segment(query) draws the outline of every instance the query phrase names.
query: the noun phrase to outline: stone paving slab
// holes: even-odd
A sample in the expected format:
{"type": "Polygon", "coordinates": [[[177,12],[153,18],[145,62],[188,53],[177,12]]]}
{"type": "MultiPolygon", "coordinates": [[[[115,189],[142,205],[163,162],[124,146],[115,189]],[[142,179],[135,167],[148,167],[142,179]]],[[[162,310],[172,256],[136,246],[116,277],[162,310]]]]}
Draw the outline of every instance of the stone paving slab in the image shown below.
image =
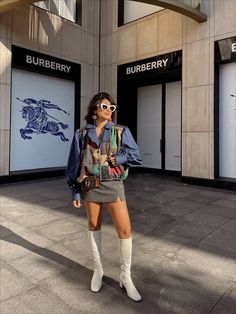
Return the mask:
{"type": "Polygon", "coordinates": [[[11,236],[6,238],[3,240],[1,240],[0,245],[1,258],[5,260],[7,262],[18,258],[28,254],[31,252],[26,248],[20,245],[14,243],[15,241],[15,236],[11,236]]]}
{"type": "Polygon", "coordinates": [[[227,250],[233,253],[235,253],[236,241],[236,234],[232,234],[231,232],[227,232],[222,226],[222,228],[217,230],[213,232],[204,239],[203,238],[202,243],[206,243],[217,247],[221,249],[227,250]]]}
{"type": "Polygon", "coordinates": [[[212,202],[212,205],[221,206],[230,208],[235,209],[236,204],[236,200],[234,198],[230,199],[232,198],[222,198],[224,199],[220,199],[214,202],[212,202]]]}
{"type": "MultiPolygon", "coordinates": [[[[47,256],[58,263],[60,262],[64,265],[66,265],[71,268],[77,267],[80,265],[86,265],[90,260],[91,262],[91,255],[86,255],[81,252],[77,253],[79,252],[76,250],[71,250],[62,244],[60,243],[55,243],[47,247],[48,251],[44,252],[47,256]]],[[[43,249],[38,252],[43,254],[43,249]]]]}
{"type": "Polygon", "coordinates": [[[152,252],[154,252],[154,254],[161,254],[170,257],[174,257],[180,249],[184,248],[187,245],[192,243],[190,239],[175,236],[173,235],[168,233],[159,236],[157,240],[157,238],[149,239],[148,238],[146,242],[143,242],[143,244],[139,243],[138,247],[140,248],[144,248],[152,252]]]}
{"type": "Polygon", "coordinates": [[[157,229],[170,224],[174,222],[175,220],[174,218],[169,215],[165,214],[156,214],[152,213],[148,214],[140,213],[141,214],[132,215],[131,218],[132,222],[133,222],[142,226],[143,225],[151,226],[153,228],[157,228],[157,229]]]}
{"type": "Polygon", "coordinates": [[[187,200],[189,200],[198,203],[202,203],[206,204],[210,203],[215,202],[221,199],[225,196],[225,194],[224,192],[208,190],[198,190],[197,192],[189,194],[189,195],[184,198],[187,200]]]}
{"type": "Polygon", "coordinates": [[[10,204],[8,202],[1,204],[1,215],[5,218],[7,218],[11,220],[17,220],[18,223],[22,215],[26,215],[27,214],[32,215],[33,213],[37,214],[44,213],[43,209],[38,207],[39,206],[31,206],[33,205],[28,203],[22,202],[16,202],[16,204],[13,200],[10,204]]]}
{"type": "Polygon", "coordinates": [[[235,309],[236,292],[236,288],[235,285],[233,285],[222,298],[217,305],[213,308],[212,313],[215,314],[225,314],[232,313],[232,309],[235,309]]]}
{"type": "Polygon", "coordinates": [[[236,193],[234,192],[232,193],[230,193],[224,196],[226,197],[223,198],[227,199],[232,200],[236,202],[236,193]]]}
{"type": "Polygon", "coordinates": [[[202,207],[203,207],[203,203],[199,203],[189,200],[188,201],[185,197],[180,199],[179,199],[171,203],[169,203],[167,207],[171,207],[175,209],[175,212],[181,212],[182,217],[183,216],[186,214],[193,212],[198,209],[202,207]]]}
{"type": "Polygon", "coordinates": [[[213,205],[208,205],[201,208],[201,210],[209,213],[212,214],[228,218],[236,219],[236,209],[234,208],[225,207],[221,206],[213,205]]]}
{"type": "Polygon", "coordinates": [[[62,197],[58,197],[58,191],[57,194],[57,199],[55,195],[55,199],[45,199],[46,194],[45,196],[44,194],[44,200],[39,202],[40,206],[42,206],[46,208],[54,209],[59,208],[64,208],[72,203],[68,200],[70,200],[70,196],[68,195],[67,194],[62,197]]]}
{"type": "Polygon", "coordinates": [[[199,189],[198,188],[194,188],[187,185],[183,185],[181,186],[174,186],[173,188],[164,190],[160,190],[160,193],[167,196],[177,198],[182,198],[190,195],[199,191],[199,189]]]}
{"type": "Polygon", "coordinates": [[[165,272],[161,273],[157,281],[155,291],[161,295],[174,300],[178,303],[186,306],[190,308],[199,313],[208,313],[212,307],[219,299],[231,285],[227,280],[223,280],[213,276],[209,273],[194,269],[192,266],[184,263],[181,263],[177,260],[173,260],[175,261],[169,263],[165,272]]]}
{"type": "Polygon", "coordinates": [[[178,178],[161,177],[146,173],[131,173],[125,184],[133,231],[133,254],[132,277],[143,298],[142,302],[136,303],[127,298],[125,291],[121,290],[118,283],[120,267],[116,232],[110,216],[104,208],[103,215],[102,239],[103,261],[105,275],[102,290],[98,293],[92,293],[89,288],[92,275],[93,264],[87,234],[87,220],[85,208],[76,209],[71,206],[70,193],[63,178],[54,178],[2,185],[0,190],[1,224],[1,314],[81,314],[85,313],[118,314],[189,314],[234,314],[236,301],[235,289],[236,275],[236,251],[235,244],[236,224],[235,218],[236,204],[235,192],[181,184],[178,178]]]}
{"type": "MultiPolygon", "coordinates": [[[[88,250],[89,247],[88,234],[87,230],[85,230],[79,233],[80,234],[77,233],[68,237],[61,242],[65,247],[79,254],[81,253],[87,256],[91,256],[91,254],[90,250],[88,250]]],[[[110,234],[103,232],[102,235],[102,252],[105,253],[111,250],[115,247],[117,246],[117,237],[115,233],[113,238],[112,236],[111,238],[110,234]]]]}
{"type": "Polygon", "coordinates": [[[52,241],[37,233],[36,233],[32,230],[25,228],[21,225],[18,225],[16,222],[5,219],[5,220],[1,222],[0,229],[1,238],[11,243],[17,244],[18,246],[25,247],[29,248],[34,251],[40,247],[45,247],[53,243],[52,242],[52,241]]]}
{"type": "Polygon", "coordinates": [[[26,278],[30,280],[34,283],[37,283],[44,279],[51,277],[53,275],[66,271],[68,265],[63,265],[54,260],[50,259],[50,255],[46,254],[43,256],[40,251],[39,252],[31,253],[22,257],[19,258],[13,261],[9,261],[8,264],[10,265],[20,273],[26,278]]]}
{"type": "Polygon", "coordinates": [[[21,214],[20,218],[18,217],[11,217],[11,220],[16,222],[25,227],[31,229],[44,226],[44,225],[58,221],[59,221],[60,218],[55,215],[46,213],[35,213],[31,214],[27,213],[28,214],[21,214]]]}
{"type": "Polygon", "coordinates": [[[32,228],[32,230],[42,235],[48,239],[50,240],[57,241],[61,241],[65,238],[71,235],[80,233],[84,231],[85,227],[82,226],[75,222],[67,220],[58,219],[55,221],[50,223],[50,222],[43,226],[32,228]]]}
{"type": "Polygon", "coordinates": [[[11,298],[2,302],[1,307],[1,314],[8,314],[12,313],[23,314],[42,314],[46,313],[51,314],[79,314],[68,305],[62,301],[53,294],[48,291],[44,291],[37,287],[27,291],[24,293],[11,298]]]}
{"type": "Polygon", "coordinates": [[[1,301],[5,300],[18,294],[21,294],[33,287],[33,283],[21,273],[16,270],[15,268],[10,265],[6,264],[8,263],[3,263],[1,266],[1,292],[0,297],[1,301]]]}
{"type": "Polygon", "coordinates": [[[233,281],[236,281],[236,272],[235,253],[228,256],[224,250],[215,247],[205,243],[199,242],[200,243],[183,248],[177,252],[176,257],[177,260],[192,267],[197,271],[203,272],[207,274],[211,274],[219,280],[226,279],[232,284],[233,281]]]}
{"type": "Polygon", "coordinates": [[[231,220],[227,222],[223,227],[222,225],[222,229],[226,229],[224,230],[234,233],[236,233],[236,226],[235,221],[236,221],[235,219],[231,219],[231,220]]]}

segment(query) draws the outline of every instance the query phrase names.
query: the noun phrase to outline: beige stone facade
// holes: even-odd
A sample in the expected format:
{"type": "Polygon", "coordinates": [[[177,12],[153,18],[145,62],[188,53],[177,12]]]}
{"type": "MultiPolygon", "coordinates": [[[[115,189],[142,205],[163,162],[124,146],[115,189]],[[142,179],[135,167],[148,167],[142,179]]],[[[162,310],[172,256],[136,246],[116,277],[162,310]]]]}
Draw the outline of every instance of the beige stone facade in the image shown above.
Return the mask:
{"type": "Polygon", "coordinates": [[[207,15],[208,19],[205,23],[199,23],[189,18],[169,10],[164,10],[117,28],[117,1],[103,1],[107,11],[103,11],[103,18],[107,23],[102,29],[102,39],[106,44],[101,53],[106,54],[105,63],[102,67],[102,88],[116,95],[116,87],[117,65],[151,57],[178,50],[182,50],[183,54],[182,75],[182,175],[185,176],[209,179],[214,179],[214,42],[221,39],[236,36],[236,2],[232,0],[202,0],[202,11],[207,15]]]}
{"type": "Polygon", "coordinates": [[[98,91],[98,75],[99,55],[98,51],[99,33],[98,21],[99,11],[99,0],[90,0],[88,1],[83,1],[82,26],[64,19],[51,13],[31,5],[20,6],[16,8],[0,14],[0,94],[0,172],[0,176],[9,175],[9,157],[10,151],[9,147],[10,129],[11,79],[11,46],[14,45],[25,48],[73,62],[81,64],[81,116],[83,117],[84,113],[84,109],[92,95],[98,91]]]}
{"type": "Polygon", "coordinates": [[[99,0],[83,1],[82,20],[82,26],[73,23],[33,6],[22,6],[4,13],[0,14],[0,108],[0,175],[9,175],[10,102],[11,94],[11,45],[15,45],[33,50],[81,64],[81,105],[82,117],[89,98],[98,91],[100,82],[100,89],[110,93],[117,99],[117,66],[123,64],[178,50],[182,50],[183,55],[182,70],[182,175],[197,178],[214,179],[214,42],[221,39],[236,36],[236,0],[202,0],[202,11],[209,17],[205,23],[199,23],[178,13],[166,9],[125,25],[118,27],[118,0],[101,0],[101,32],[99,36],[99,0]]]}

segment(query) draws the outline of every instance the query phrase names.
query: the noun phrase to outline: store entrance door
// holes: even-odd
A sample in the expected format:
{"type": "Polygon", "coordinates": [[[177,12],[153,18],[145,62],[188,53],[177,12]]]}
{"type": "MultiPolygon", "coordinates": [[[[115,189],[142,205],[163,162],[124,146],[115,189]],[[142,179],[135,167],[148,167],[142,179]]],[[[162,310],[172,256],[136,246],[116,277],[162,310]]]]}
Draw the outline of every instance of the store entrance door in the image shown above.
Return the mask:
{"type": "Polygon", "coordinates": [[[181,82],[176,82],[140,87],[137,90],[137,140],[143,159],[143,167],[164,170],[177,171],[181,171],[181,82]]]}
{"type": "Polygon", "coordinates": [[[162,135],[162,85],[151,85],[153,86],[139,87],[137,93],[137,142],[139,146],[140,150],[142,154],[143,162],[142,166],[146,168],[152,168],[161,169],[162,167],[161,155],[160,146],[162,135]]]}
{"type": "Polygon", "coordinates": [[[219,111],[219,176],[221,177],[236,178],[236,62],[220,65],[220,88],[219,111]]]}

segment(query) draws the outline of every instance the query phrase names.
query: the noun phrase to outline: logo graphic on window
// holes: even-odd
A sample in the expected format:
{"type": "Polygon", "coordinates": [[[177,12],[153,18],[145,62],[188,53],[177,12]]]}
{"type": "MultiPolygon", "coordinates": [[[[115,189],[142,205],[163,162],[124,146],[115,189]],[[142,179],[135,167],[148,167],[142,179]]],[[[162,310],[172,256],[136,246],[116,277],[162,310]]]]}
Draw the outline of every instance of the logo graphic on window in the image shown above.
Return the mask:
{"type": "Polygon", "coordinates": [[[24,103],[22,110],[20,112],[22,113],[22,117],[27,123],[26,127],[20,129],[21,138],[30,140],[33,138],[29,135],[33,133],[39,134],[43,134],[50,133],[55,136],[59,136],[63,142],[69,141],[65,136],[61,129],[68,129],[69,127],[68,125],[63,123],[56,118],[48,114],[47,109],[53,109],[61,111],[67,115],[71,115],[65,111],[58,106],[52,103],[48,100],[36,100],[31,98],[27,98],[22,100],[16,97],[16,99],[24,103]]]}

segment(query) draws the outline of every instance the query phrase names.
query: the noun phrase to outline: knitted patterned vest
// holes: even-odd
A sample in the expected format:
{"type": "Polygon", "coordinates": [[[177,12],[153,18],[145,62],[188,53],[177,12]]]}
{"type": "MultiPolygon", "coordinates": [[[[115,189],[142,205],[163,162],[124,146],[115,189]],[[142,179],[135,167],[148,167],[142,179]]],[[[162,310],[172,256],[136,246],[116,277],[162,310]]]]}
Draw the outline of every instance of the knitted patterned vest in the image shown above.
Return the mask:
{"type": "Polygon", "coordinates": [[[108,163],[107,158],[108,154],[114,155],[120,150],[121,142],[121,138],[124,127],[120,125],[113,125],[110,130],[111,134],[109,142],[102,142],[99,148],[88,138],[86,129],[80,129],[79,134],[81,141],[81,147],[80,174],[78,181],[82,181],[84,177],[93,175],[99,177],[101,181],[112,181],[123,180],[127,178],[128,174],[128,166],[126,165],[114,166],[108,163]]]}

